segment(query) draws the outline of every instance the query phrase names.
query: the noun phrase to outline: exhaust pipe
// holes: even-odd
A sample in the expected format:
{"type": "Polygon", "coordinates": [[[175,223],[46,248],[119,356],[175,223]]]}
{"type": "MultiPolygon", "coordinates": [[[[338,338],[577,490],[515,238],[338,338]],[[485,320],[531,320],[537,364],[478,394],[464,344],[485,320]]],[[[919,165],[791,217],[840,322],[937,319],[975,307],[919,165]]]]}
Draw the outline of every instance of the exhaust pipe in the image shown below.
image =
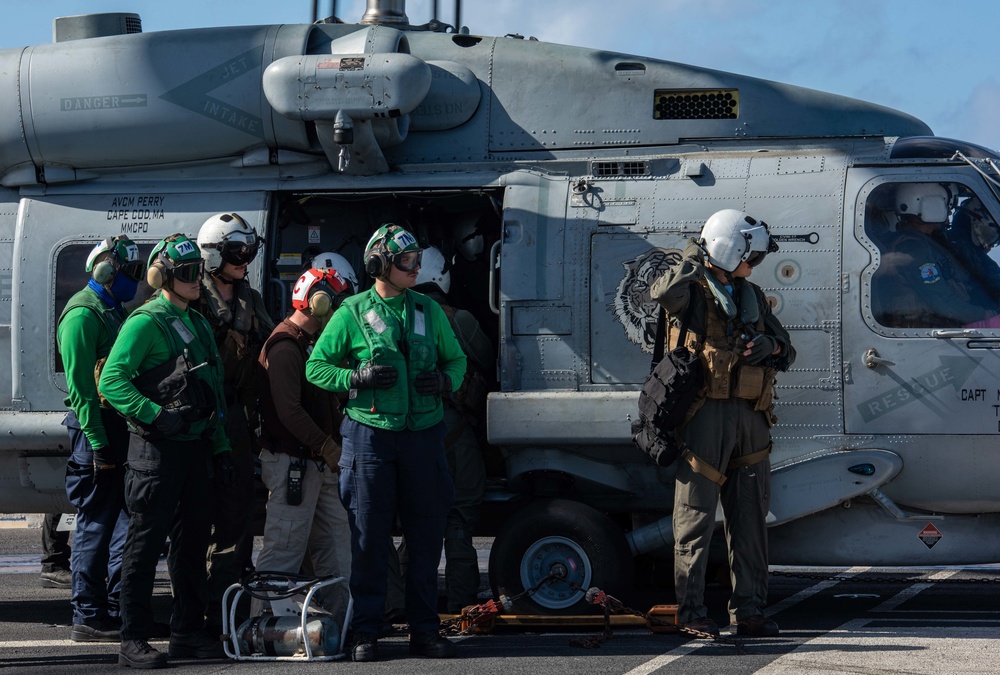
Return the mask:
{"type": "Polygon", "coordinates": [[[626,533],[626,538],[633,556],[649,552],[663,547],[672,548],[673,544],[672,516],[665,517],[626,533]]]}
{"type": "Polygon", "coordinates": [[[376,25],[387,25],[397,27],[409,27],[409,21],[405,11],[405,0],[367,0],[367,9],[361,20],[361,24],[376,25]]]}

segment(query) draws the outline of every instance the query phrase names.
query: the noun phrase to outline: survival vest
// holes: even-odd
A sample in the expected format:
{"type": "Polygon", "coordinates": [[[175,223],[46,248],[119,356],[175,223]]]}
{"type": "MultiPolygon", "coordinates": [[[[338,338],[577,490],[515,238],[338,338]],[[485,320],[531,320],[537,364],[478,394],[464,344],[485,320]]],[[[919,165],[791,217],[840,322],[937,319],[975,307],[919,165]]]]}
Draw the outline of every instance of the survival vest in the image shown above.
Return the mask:
{"type": "MultiPolygon", "coordinates": [[[[263,428],[261,439],[263,447],[273,452],[282,452],[298,458],[309,458],[313,453],[285,425],[275,407],[268,374],[264,364],[270,349],[277,343],[284,340],[295,341],[303,356],[303,362],[307,357],[312,340],[308,334],[286,320],[278,325],[264,343],[257,363],[263,428]]],[[[308,382],[304,371],[298,374],[300,382],[300,401],[304,410],[321,428],[325,426],[321,421],[329,416],[328,411],[336,407],[335,394],[324,390],[308,382]]],[[[326,429],[335,440],[339,439],[339,429],[326,429]]]]}
{"type": "MultiPolygon", "coordinates": [[[[727,292],[720,287],[713,290],[711,286],[719,283],[705,275],[699,282],[706,305],[704,315],[704,335],[699,335],[689,330],[683,344],[699,355],[703,363],[705,380],[704,397],[712,399],[740,398],[754,402],[754,410],[765,411],[773,424],[773,391],[776,373],[774,368],[744,363],[738,347],[744,341],[743,334],[763,332],[764,324],[757,293],[748,281],[740,285],[741,293],[738,304],[740,316],[733,319],[724,318],[716,303],[716,297],[727,292]]],[[[679,330],[674,325],[667,325],[669,349],[678,347],[679,330]]],[[[697,402],[688,413],[689,420],[700,406],[697,402]]]]}
{"type": "MultiPolygon", "coordinates": [[[[125,319],[124,313],[117,307],[110,307],[91,288],[87,287],[72,296],[64,308],[57,322],[57,330],[59,324],[71,310],[81,307],[87,308],[97,314],[102,323],[108,338],[106,345],[98,344],[96,353],[97,359],[94,372],[95,382],[98,386],[98,399],[103,408],[112,409],[104,396],[100,393],[99,382],[101,371],[116,337],[125,319]]],[[[70,406],[70,400],[68,396],[64,401],[65,405],[70,406]]]]}
{"type": "MultiPolygon", "coordinates": [[[[211,337],[206,326],[206,320],[194,310],[189,309],[197,334],[186,341],[181,335],[191,333],[180,319],[156,308],[151,302],[138,308],[132,313],[148,315],[161,330],[171,355],[165,362],[137,375],[131,380],[138,392],[158,405],[169,409],[186,408],[183,418],[189,423],[210,419],[203,436],[208,438],[215,426],[211,418],[216,415],[216,411],[225,409],[220,391],[216,392],[211,382],[212,373],[221,367],[211,348],[211,337]],[[196,369],[207,369],[204,374],[199,374],[196,369]]],[[[130,417],[130,422],[141,435],[148,436],[155,433],[154,428],[130,417]]]]}
{"type": "Polygon", "coordinates": [[[206,278],[202,282],[202,294],[197,307],[210,323],[222,363],[227,402],[232,404],[239,393],[242,404],[251,408],[255,406],[256,382],[256,363],[262,343],[258,312],[263,311],[262,304],[258,302],[252,287],[244,280],[234,284],[234,305],[231,310],[211,280],[206,278]]]}
{"type": "MultiPolygon", "coordinates": [[[[346,406],[347,414],[354,420],[372,427],[398,431],[405,429],[421,430],[431,427],[444,417],[440,396],[423,396],[416,391],[414,383],[417,373],[436,369],[438,360],[436,330],[430,308],[431,299],[415,291],[407,290],[404,299],[404,315],[402,323],[374,290],[370,290],[345,299],[340,309],[350,313],[363,335],[368,347],[370,363],[394,366],[399,374],[396,384],[388,389],[374,389],[351,390],[346,406]]],[[[361,363],[351,363],[348,367],[357,368],[361,363]]]]}

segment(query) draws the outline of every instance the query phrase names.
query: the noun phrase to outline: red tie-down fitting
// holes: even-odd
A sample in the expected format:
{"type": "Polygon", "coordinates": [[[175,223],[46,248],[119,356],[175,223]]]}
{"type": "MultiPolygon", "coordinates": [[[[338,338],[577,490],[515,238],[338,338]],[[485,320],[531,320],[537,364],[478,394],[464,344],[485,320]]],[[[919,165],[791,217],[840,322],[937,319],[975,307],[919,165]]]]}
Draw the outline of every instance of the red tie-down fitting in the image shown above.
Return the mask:
{"type": "Polygon", "coordinates": [[[512,603],[507,596],[502,595],[497,599],[491,599],[484,603],[463,608],[460,616],[462,632],[481,633],[490,633],[495,626],[497,616],[504,611],[510,611],[512,603]]]}
{"type": "Polygon", "coordinates": [[[596,587],[592,587],[585,592],[585,602],[607,608],[611,613],[618,613],[624,609],[623,603],[616,598],[607,594],[602,590],[596,587]]]}

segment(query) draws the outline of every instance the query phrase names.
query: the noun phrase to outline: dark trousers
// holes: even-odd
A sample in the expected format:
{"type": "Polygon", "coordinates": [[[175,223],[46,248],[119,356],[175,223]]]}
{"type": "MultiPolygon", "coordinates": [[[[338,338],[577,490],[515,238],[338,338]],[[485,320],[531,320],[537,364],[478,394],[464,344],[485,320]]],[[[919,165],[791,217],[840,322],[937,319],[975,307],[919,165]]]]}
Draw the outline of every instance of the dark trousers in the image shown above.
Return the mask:
{"type": "Polygon", "coordinates": [[[352,537],[352,566],[350,586],[355,605],[352,627],[355,632],[378,634],[382,628],[386,595],[389,545],[393,521],[397,513],[408,550],[408,562],[405,574],[405,611],[411,634],[438,631],[440,626],[437,611],[437,572],[443,545],[446,518],[455,493],[444,453],[445,424],[441,423],[423,431],[390,431],[372,428],[345,417],[341,430],[343,437],[339,494],[348,514],[352,537]]]}
{"type": "MultiPolygon", "coordinates": [[[[444,419],[448,429],[446,440],[446,458],[455,489],[455,498],[446,519],[444,547],[446,562],[445,576],[448,613],[460,613],[464,607],[477,604],[480,581],[478,554],[473,543],[473,534],[479,521],[480,507],[485,491],[485,469],[481,451],[472,428],[467,424],[458,410],[445,402],[444,419]]],[[[398,549],[394,548],[390,540],[388,591],[386,614],[390,615],[404,609],[405,587],[402,576],[405,572],[408,556],[406,539],[403,538],[398,549]]]]}
{"type": "Polygon", "coordinates": [[[119,615],[122,558],[128,526],[128,514],[125,508],[124,490],[125,462],[129,437],[124,419],[109,411],[101,415],[110,446],[117,456],[118,467],[94,473],[93,450],[74,413],[70,410],[63,422],[68,429],[72,450],[66,469],[66,488],[68,499],[78,511],[71,558],[73,622],[77,624],[91,624],[97,620],[119,615]]]}
{"type": "Polygon", "coordinates": [[[211,524],[208,514],[212,486],[209,472],[211,448],[207,441],[182,441],[159,440],[148,442],[134,434],[129,445],[125,490],[126,504],[130,513],[129,527],[123,556],[121,610],[123,639],[148,639],[152,620],[152,593],[158,559],[170,533],[171,545],[168,562],[173,598],[170,632],[188,634],[204,629],[204,611],[207,598],[206,560],[211,524]]]}
{"type": "Polygon", "coordinates": [[[45,514],[42,524],[42,545],[43,553],[40,561],[43,572],[54,572],[60,570],[70,570],[70,562],[71,552],[69,544],[69,531],[59,531],[57,527],[61,518],[61,513],[45,514]]]}
{"type": "MultiPolygon", "coordinates": [[[[208,565],[209,593],[206,614],[206,622],[214,631],[217,627],[221,632],[222,600],[225,590],[238,581],[242,575],[244,564],[251,560],[253,538],[251,530],[254,512],[254,476],[253,453],[246,427],[246,418],[240,413],[236,421],[243,426],[239,433],[229,431],[228,436],[233,449],[232,458],[236,468],[236,478],[231,486],[214,485],[210,493],[211,502],[209,515],[213,527],[208,554],[208,565]]],[[[236,415],[231,407],[229,415],[236,415]]]]}

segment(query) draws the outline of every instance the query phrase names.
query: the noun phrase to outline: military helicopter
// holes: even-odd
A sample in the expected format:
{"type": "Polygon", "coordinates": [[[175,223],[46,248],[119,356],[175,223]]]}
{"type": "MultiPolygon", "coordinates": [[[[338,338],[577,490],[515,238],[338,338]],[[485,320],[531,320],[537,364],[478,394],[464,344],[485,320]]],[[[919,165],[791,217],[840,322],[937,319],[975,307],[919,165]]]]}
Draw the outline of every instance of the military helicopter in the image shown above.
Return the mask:
{"type": "MultiPolygon", "coordinates": [[[[906,114],[858,100],[689,65],[506,36],[493,38],[437,22],[411,26],[402,1],[370,0],[361,22],[246,26],[145,33],[136,13],[56,18],[54,43],[0,52],[0,243],[0,511],[70,511],[62,485],[68,441],[61,425],[66,384],[54,337],[60,309],[81,283],[84,257],[98,239],[125,232],[145,248],[175,230],[194,236],[209,214],[240,212],[267,240],[250,273],[276,317],[289,312],[291,286],[313,253],[339,251],[359,269],[366,236],[384,221],[401,223],[454,260],[452,297],[485,325],[496,345],[496,390],[489,395],[485,435],[501,457],[486,505],[505,514],[490,555],[494,591],[514,597],[559,569],[560,576],[519,601],[518,610],[546,613],[579,612],[590,585],[616,591],[631,586],[634,556],[670,550],[673,469],[658,467],[630,443],[639,388],[649,371],[656,320],[647,289],[715,210],[736,207],[768,222],[780,248],[753,273],[800,353],[794,368],[779,378],[770,521],[772,564],[941,565],[1000,561],[1000,539],[985,534],[1000,528],[1000,464],[992,458],[1000,431],[1000,322],[992,269],[997,262],[1000,156],[974,144],[934,136],[926,124],[906,114]],[[898,306],[889,272],[904,213],[914,211],[936,223],[969,284],[953,307],[978,305],[979,315],[898,306]]],[[[921,270],[927,289],[945,288],[937,259],[921,270]]]]}

